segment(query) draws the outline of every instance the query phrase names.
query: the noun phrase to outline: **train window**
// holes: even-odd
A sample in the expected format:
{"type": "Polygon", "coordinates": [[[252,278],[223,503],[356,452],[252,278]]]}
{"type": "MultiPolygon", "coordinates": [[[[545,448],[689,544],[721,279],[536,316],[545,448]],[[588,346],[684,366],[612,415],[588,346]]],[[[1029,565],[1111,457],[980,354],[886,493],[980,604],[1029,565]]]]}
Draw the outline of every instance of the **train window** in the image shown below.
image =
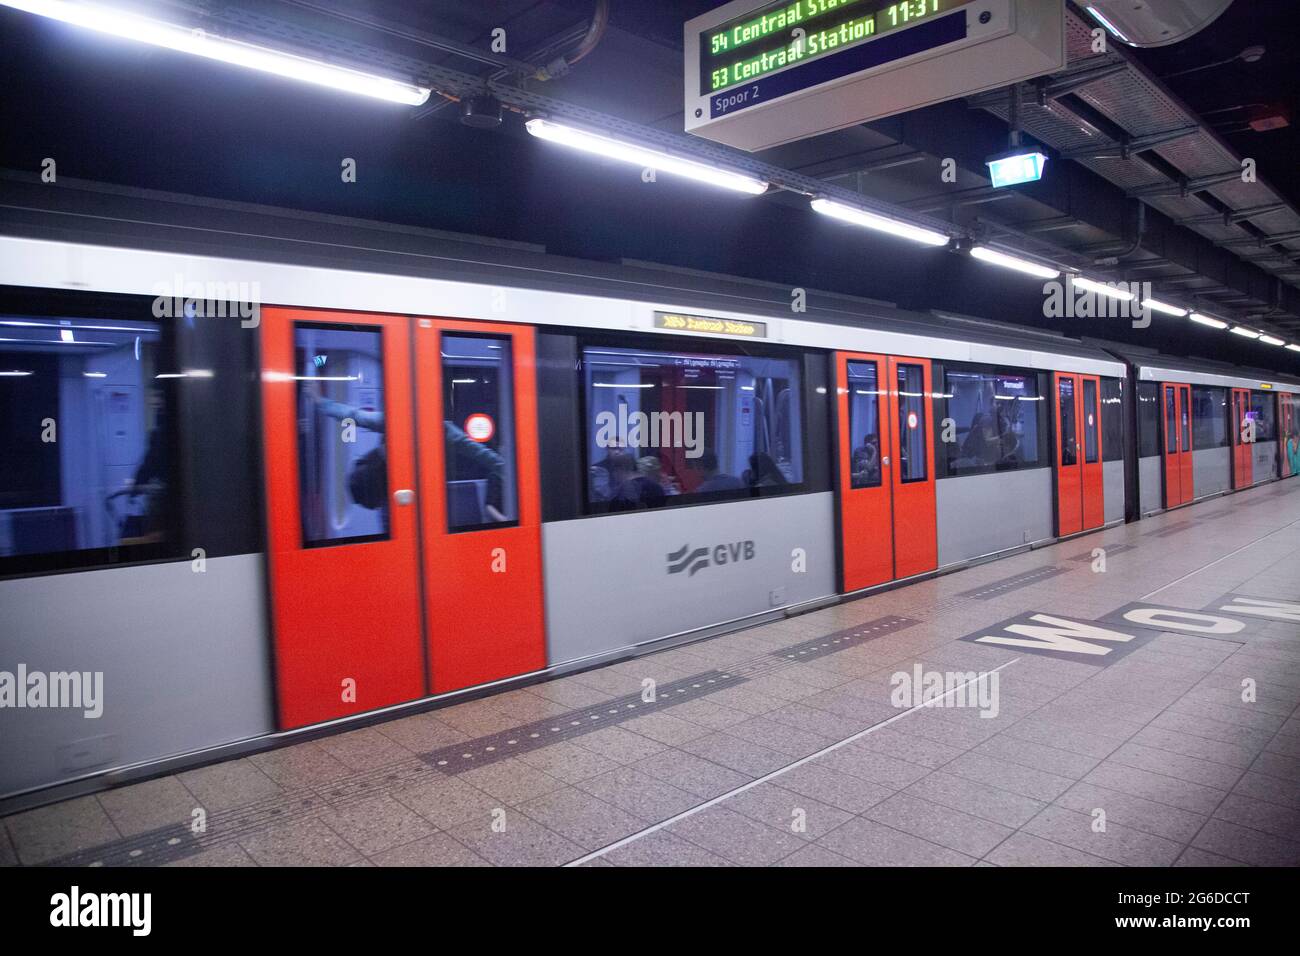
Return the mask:
{"type": "Polygon", "coordinates": [[[296,394],[297,398],[300,511],[304,548],[386,539],[389,533],[388,478],[385,431],[382,331],[374,327],[307,323],[294,324],[296,394]]]}
{"type": "Polygon", "coordinates": [[[685,352],[600,345],[585,347],[582,352],[585,377],[587,479],[586,488],[588,511],[595,513],[653,508],[708,499],[788,492],[803,484],[803,425],[799,363],[795,359],[754,355],[685,352]]]}
{"type": "Polygon", "coordinates": [[[169,495],[173,489],[175,464],[171,432],[175,381],[188,374],[176,366],[172,345],[157,322],[0,315],[0,448],[4,448],[4,465],[0,469],[0,557],[44,555],[108,548],[125,549],[143,559],[166,543],[172,529],[169,495]]]}
{"type": "Polygon", "coordinates": [[[1255,442],[1271,442],[1277,440],[1276,416],[1276,402],[1274,393],[1259,391],[1252,391],[1250,397],[1250,416],[1255,422],[1256,429],[1255,442]]]}
{"type": "Polygon", "coordinates": [[[1158,384],[1151,382],[1139,382],[1137,386],[1137,405],[1139,457],[1155,457],[1160,455],[1159,431],[1160,423],[1158,384]]]}
{"type": "Polygon", "coordinates": [[[1228,392],[1226,388],[1203,386],[1192,386],[1192,417],[1194,449],[1205,449],[1229,446],[1230,441],[1228,392]]]}
{"type": "Polygon", "coordinates": [[[1039,436],[1045,432],[1042,421],[1043,403],[1038,374],[949,365],[943,369],[944,390],[939,415],[952,421],[952,438],[940,445],[941,463],[940,476],[957,476],[1034,467],[1046,465],[1039,436]]]}
{"type": "Polygon", "coordinates": [[[1059,418],[1061,433],[1061,466],[1073,465],[1077,464],[1077,438],[1076,415],[1073,378],[1061,378],[1058,383],[1059,418]]]}
{"type": "Polygon", "coordinates": [[[1165,450],[1168,455],[1178,452],[1177,394],[1177,387],[1165,387],[1165,450]]]}
{"type": "Polygon", "coordinates": [[[880,392],[877,362],[847,362],[850,441],[852,445],[851,468],[851,488],[878,487],[881,483],[881,449],[879,403],[880,392]]]}
{"type": "Polygon", "coordinates": [[[1099,422],[1097,421],[1098,407],[1098,392],[1097,383],[1090,379],[1083,379],[1084,413],[1083,426],[1085,463],[1094,463],[1099,460],[1098,449],[1099,422]]]}
{"type": "Polygon", "coordinates": [[[1124,456],[1123,380],[1116,378],[1101,378],[1101,389],[1102,457],[1104,462],[1122,460],[1124,456]]]}
{"type": "Polygon", "coordinates": [[[927,475],[927,463],[926,458],[927,442],[926,433],[924,371],[922,366],[902,363],[897,366],[899,449],[900,453],[899,470],[900,479],[903,483],[926,480],[927,475]]]}
{"type": "Polygon", "coordinates": [[[511,338],[506,336],[494,337],[444,334],[441,341],[443,408],[448,528],[452,532],[473,530],[518,522],[511,338]]]}
{"type": "Polygon", "coordinates": [[[1190,388],[1183,385],[1180,389],[1180,397],[1181,445],[1183,452],[1192,450],[1190,430],[1190,388]]]}

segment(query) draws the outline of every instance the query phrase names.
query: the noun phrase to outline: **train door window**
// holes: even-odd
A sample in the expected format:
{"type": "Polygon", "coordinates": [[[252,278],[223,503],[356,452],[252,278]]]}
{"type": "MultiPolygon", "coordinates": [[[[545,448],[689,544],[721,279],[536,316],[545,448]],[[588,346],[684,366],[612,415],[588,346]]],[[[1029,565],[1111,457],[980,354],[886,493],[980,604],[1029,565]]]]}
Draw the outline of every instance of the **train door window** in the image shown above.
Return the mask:
{"type": "Polygon", "coordinates": [[[1122,460],[1124,456],[1123,437],[1123,380],[1115,378],[1102,378],[1101,384],[1102,457],[1104,461],[1122,460]]]}
{"type": "Polygon", "coordinates": [[[1083,428],[1084,440],[1085,463],[1094,463],[1099,460],[1098,447],[1099,423],[1097,419],[1098,391],[1096,382],[1091,379],[1084,379],[1083,384],[1084,410],[1083,428]]]}
{"type": "Polygon", "coordinates": [[[516,472],[512,351],[509,337],[444,334],[441,340],[443,419],[448,528],[452,533],[516,523],[519,517],[516,472]]]}
{"type": "Polygon", "coordinates": [[[1178,451],[1177,393],[1177,388],[1168,386],[1165,390],[1165,441],[1166,453],[1173,454],[1178,451]]]}
{"type": "Polygon", "coordinates": [[[1181,430],[1181,447],[1183,451],[1191,451],[1190,398],[1190,391],[1188,386],[1181,386],[1179,390],[1179,403],[1181,430]]]}
{"type": "Polygon", "coordinates": [[[1228,428],[1230,417],[1228,406],[1228,392],[1225,388],[1205,386],[1193,386],[1192,391],[1192,408],[1193,446],[1196,450],[1229,446],[1229,433],[1228,428]]]}
{"type": "Polygon", "coordinates": [[[0,519],[0,558],[14,557],[19,570],[63,565],[54,555],[114,548],[116,560],[142,559],[164,551],[174,524],[171,496],[176,457],[172,452],[176,393],[188,375],[175,365],[173,340],[157,322],[49,317],[0,314],[0,519]]]}
{"type": "Polygon", "coordinates": [[[388,539],[388,473],[385,434],[384,377],[381,329],[372,327],[329,324],[294,323],[295,373],[298,420],[299,503],[304,548],[388,539]]]}
{"type": "Polygon", "coordinates": [[[851,488],[878,487],[881,483],[880,395],[878,366],[876,362],[853,361],[847,363],[847,371],[849,394],[849,437],[852,444],[851,488]]]}
{"type": "Polygon", "coordinates": [[[900,466],[900,478],[902,482],[924,481],[927,476],[924,370],[922,366],[900,363],[897,368],[900,466]]]}
{"type": "Polygon", "coordinates": [[[1071,377],[1061,377],[1058,383],[1058,396],[1061,433],[1061,465],[1068,466],[1077,464],[1077,434],[1074,383],[1071,377]]]}

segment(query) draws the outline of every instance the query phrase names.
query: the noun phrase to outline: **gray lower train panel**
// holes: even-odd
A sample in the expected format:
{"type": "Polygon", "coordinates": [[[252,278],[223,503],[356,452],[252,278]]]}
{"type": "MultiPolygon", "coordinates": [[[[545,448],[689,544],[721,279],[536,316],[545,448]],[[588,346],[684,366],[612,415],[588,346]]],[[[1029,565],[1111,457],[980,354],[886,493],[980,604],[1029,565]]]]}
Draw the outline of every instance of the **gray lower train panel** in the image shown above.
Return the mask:
{"type": "Polygon", "coordinates": [[[1121,459],[1103,462],[1104,523],[1108,524],[1122,520],[1125,515],[1125,462],[1121,459]]]}
{"type": "Polygon", "coordinates": [[[659,638],[716,625],[786,606],[832,596],[836,593],[836,555],[834,543],[834,494],[827,492],[660,511],[646,511],[549,523],[543,526],[548,662],[553,665],[610,655],[659,638]]]}
{"type": "Polygon", "coordinates": [[[1231,490],[1232,486],[1232,477],[1231,472],[1233,451],[1231,447],[1218,447],[1200,450],[1193,449],[1193,487],[1195,497],[1199,498],[1231,490]]]}
{"type": "Polygon", "coordinates": [[[1048,467],[946,479],[936,482],[936,505],[938,524],[938,565],[945,567],[1052,537],[1055,531],[1052,471],[1048,467]]]}
{"type": "Polygon", "coordinates": [[[262,555],[211,558],[199,574],[188,561],[0,581],[0,619],[5,627],[0,669],[15,674],[21,664],[27,673],[78,672],[102,675],[102,715],[88,718],[84,707],[5,708],[1,720],[0,796],[67,781],[85,775],[258,736],[274,730],[262,555]]]}

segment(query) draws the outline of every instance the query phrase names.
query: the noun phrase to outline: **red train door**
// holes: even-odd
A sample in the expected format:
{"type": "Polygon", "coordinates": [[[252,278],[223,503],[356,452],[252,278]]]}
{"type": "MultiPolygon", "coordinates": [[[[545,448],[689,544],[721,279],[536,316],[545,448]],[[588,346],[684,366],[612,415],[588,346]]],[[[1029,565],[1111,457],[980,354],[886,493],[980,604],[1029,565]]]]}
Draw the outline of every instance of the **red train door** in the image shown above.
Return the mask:
{"type": "Polygon", "coordinates": [[[1055,418],[1057,441],[1056,470],[1057,504],[1057,535],[1064,536],[1083,531],[1083,477],[1080,432],[1079,411],[1082,404],[1081,396],[1080,375],[1054,372],[1055,418]]]}
{"type": "Polygon", "coordinates": [[[1193,459],[1191,443],[1191,398],[1189,385],[1162,383],[1162,400],[1164,433],[1165,508],[1171,508],[1192,501],[1194,496],[1193,475],[1193,459]]]}
{"type": "Polygon", "coordinates": [[[836,374],[839,424],[841,536],[845,592],[931,571],[937,567],[937,543],[932,440],[931,363],[927,360],[856,353],[838,353],[836,374]]]}
{"type": "Polygon", "coordinates": [[[1251,404],[1249,390],[1233,388],[1232,396],[1233,489],[1248,488],[1253,482],[1253,444],[1245,440],[1249,428],[1251,404]]]}
{"type": "Polygon", "coordinates": [[[1100,379],[1096,376],[1077,376],[1080,382],[1079,397],[1079,419],[1083,436],[1083,452],[1081,464],[1082,525],[1085,530],[1101,527],[1104,522],[1104,490],[1102,436],[1101,438],[1100,379]]]}
{"type": "Polygon", "coordinates": [[[415,699],[426,692],[421,632],[417,513],[413,503],[415,487],[408,318],[280,308],[263,310],[263,400],[269,565],[279,721],[282,728],[301,726],[415,699]]]}
{"type": "Polygon", "coordinates": [[[535,332],[529,327],[423,318],[415,320],[416,384],[425,605],[430,688],[438,694],[538,670],[545,667],[545,653],[535,371],[535,332]]]}
{"type": "Polygon", "coordinates": [[[937,566],[937,524],[933,460],[931,364],[929,360],[891,357],[889,359],[890,407],[895,426],[890,428],[891,467],[893,496],[895,578],[902,578],[934,570],[937,566]]]}
{"type": "Polygon", "coordinates": [[[1191,385],[1178,385],[1179,399],[1180,446],[1179,456],[1181,503],[1190,503],[1194,497],[1194,463],[1192,435],[1192,420],[1191,385]]]}
{"type": "Polygon", "coordinates": [[[852,591],[890,581],[894,576],[894,538],[892,502],[893,470],[889,430],[891,419],[887,382],[887,362],[883,356],[857,353],[838,353],[836,374],[839,435],[840,500],[844,590],[852,591]]]}

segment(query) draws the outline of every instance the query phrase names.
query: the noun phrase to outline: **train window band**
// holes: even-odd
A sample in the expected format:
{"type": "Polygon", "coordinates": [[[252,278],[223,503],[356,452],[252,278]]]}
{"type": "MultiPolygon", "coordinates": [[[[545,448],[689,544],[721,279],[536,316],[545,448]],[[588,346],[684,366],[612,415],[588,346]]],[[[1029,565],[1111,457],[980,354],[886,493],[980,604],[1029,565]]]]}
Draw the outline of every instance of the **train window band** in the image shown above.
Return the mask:
{"type": "Polygon", "coordinates": [[[510,337],[443,333],[441,343],[443,421],[445,444],[447,518],[449,532],[460,532],[517,524],[519,520],[516,469],[512,350],[510,337]]]}
{"type": "Polygon", "coordinates": [[[1159,393],[1157,383],[1144,381],[1137,383],[1138,426],[1138,458],[1158,457],[1160,453],[1160,422],[1159,393]]]}
{"type": "Polygon", "coordinates": [[[1084,404],[1084,419],[1083,423],[1084,445],[1084,461],[1089,464],[1098,462],[1100,457],[1098,443],[1100,430],[1099,413],[1099,399],[1097,383],[1089,378],[1085,378],[1083,382],[1084,404]]]}
{"type": "Polygon", "coordinates": [[[936,421],[952,420],[953,441],[936,441],[936,458],[939,479],[1049,466],[1047,411],[1044,395],[1045,375],[1031,371],[995,368],[957,363],[935,364],[935,378],[943,381],[942,391],[936,396],[936,421]]]}
{"type": "Polygon", "coordinates": [[[799,358],[745,352],[703,351],[704,343],[693,342],[691,351],[585,343],[582,352],[586,468],[585,505],[588,514],[644,509],[804,490],[804,407],[799,358]]]}
{"type": "Polygon", "coordinates": [[[1231,446],[1228,390],[1221,387],[1192,385],[1193,448],[1200,450],[1231,446]]]}
{"type": "Polygon", "coordinates": [[[205,557],[254,552],[262,547],[257,435],[245,425],[255,414],[256,339],[234,319],[205,317],[191,309],[177,318],[156,319],[146,297],[10,288],[0,289],[0,448],[5,449],[0,475],[0,578],[162,560],[189,560],[197,547],[205,557]]]}
{"type": "Polygon", "coordinates": [[[1122,379],[1101,377],[1101,386],[1102,461],[1107,462],[1124,460],[1124,421],[1123,390],[1124,384],[1122,379]]]}
{"type": "Polygon", "coordinates": [[[388,481],[385,427],[382,332],[379,328],[296,323],[294,327],[295,379],[298,413],[299,504],[304,548],[387,539],[389,534],[388,481]]]}
{"type": "Polygon", "coordinates": [[[1250,410],[1248,414],[1255,423],[1255,443],[1278,441],[1276,418],[1276,402],[1275,393],[1259,390],[1252,390],[1250,397],[1250,410]]]}

